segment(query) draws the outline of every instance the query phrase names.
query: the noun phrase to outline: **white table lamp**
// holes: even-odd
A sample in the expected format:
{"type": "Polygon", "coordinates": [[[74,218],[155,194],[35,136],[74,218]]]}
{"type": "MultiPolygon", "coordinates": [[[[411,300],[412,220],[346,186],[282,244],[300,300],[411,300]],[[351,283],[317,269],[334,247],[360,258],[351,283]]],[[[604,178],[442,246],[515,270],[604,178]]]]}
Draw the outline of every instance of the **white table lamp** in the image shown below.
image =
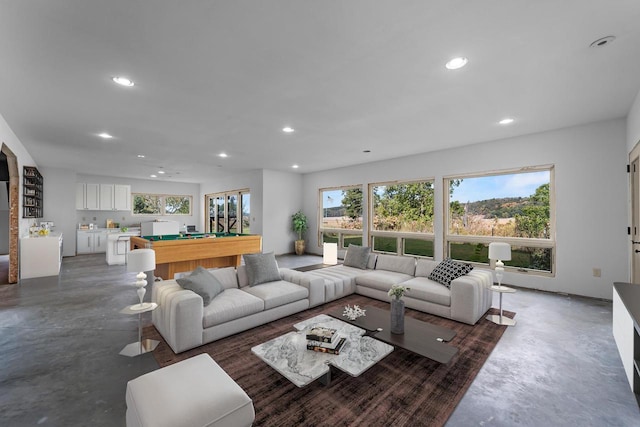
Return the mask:
{"type": "Polygon", "coordinates": [[[488,259],[496,261],[495,266],[495,270],[496,278],[498,283],[498,287],[501,287],[501,282],[503,277],[504,269],[504,265],[502,261],[507,261],[511,260],[511,247],[508,243],[498,242],[493,242],[489,244],[489,248],[488,259]]]}
{"type": "Polygon", "coordinates": [[[146,292],[145,287],[147,284],[146,275],[145,271],[155,270],[155,251],[152,249],[135,249],[127,254],[127,272],[138,272],[135,284],[140,303],[129,307],[133,310],[142,310],[150,307],[150,303],[143,303],[143,299],[146,292]]]}
{"type": "Polygon", "coordinates": [[[338,251],[337,247],[337,243],[323,243],[323,264],[332,265],[337,265],[337,255],[338,251]]]}

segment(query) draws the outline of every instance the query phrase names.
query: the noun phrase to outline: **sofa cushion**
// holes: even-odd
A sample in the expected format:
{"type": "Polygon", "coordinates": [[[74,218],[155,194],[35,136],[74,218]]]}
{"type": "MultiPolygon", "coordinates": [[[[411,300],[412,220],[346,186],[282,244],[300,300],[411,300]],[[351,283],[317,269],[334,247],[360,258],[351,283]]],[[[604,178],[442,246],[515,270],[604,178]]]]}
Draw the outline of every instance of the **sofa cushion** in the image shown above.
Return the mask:
{"type": "Polygon", "coordinates": [[[265,302],[261,299],[239,289],[229,289],[222,293],[205,308],[203,314],[203,327],[207,328],[263,311],[265,302]]]}
{"type": "MultiPolygon", "coordinates": [[[[214,277],[216,277],[225,289],[238,289],[238,280],[235,267],[223,267],[221,268],[207,268],[206,270],[210,272],[214,277]]],[[[189,276],[193,272],[181,272],[174,274],[174,279],[184,278],[189,276]]]]}
{"type": "Polygon", "coordinates": [[[413,276],[415,272],[415,266],[416,260],[412,257],[403,256],[385,255],[379,255],[376,262],[375,269],[378,270],[384,270],[407,274],[413,276]]]}
{"type": "Polygon", "coordinates": [[[351,244],[350,244],[345,255],[343,265],[357,268],[362,269],[366,269],[369,261],[369,257],[371,249],[368,247],[363,247],[351,244]]]}
{"type": "Polygon", "coordinates": [[[362,274],[356,277],[356,285],[363,286],[387,292],[393,284],[399,284],[413,278],[413,276],[407,274],[383,270],[377,270],[362,274]]]}
{"type": "Polygon", "coordinates": [[[434,269],[439,263],[436,261],[428,259],[417,259],[416,264],[416,270],[414,275],[417,277],[428,277],[434,269]]]}
{"type": "Polygon", "coordinates": [[[274,253],[270,251],[269,253],[247,254],[243,255],[247,273],[249,286],[253,286],[274,281],[280,280],[280,275],[274,253]]]}
{"type": "Polygon", "coordinates": [[[247,287],[242,290],[264,301],[264,310],[266,310],[293,302],[308,298],[309,292],[307,288],[285,281],[280,280],[278,281],[266,283],[259,286],[247,287]]]}
{"type": "Polygon", "coordinates": [[[434,269],[428,277],[428,278],[444,285],[449,288],[452,280],[465,275],[470,272],[474,267],[470,264],[457,262],[449,258],[448,258],[439,263],[434,269]]]}
{"type": "Polygon", "coordinates": [[[238,289],[238,281],[235,268],[233,267],[226,267],[222,268],[213,268],[208,270],[213,276],[217,278],[225,289],[238,289]]]}
{"type": "Polygon", "coordinates": [[[225,290],[223,286],[217,278],[204,268],[199,266],[187,277],[177,279],[176,281],[182,288],[190,290],[194,292],[202,297],[204,306],[208,306],[214,298],[225,290]]]}
{"type": "Polygon", "coordinates": [[[451,292],[449,288],[439,283],[432,281],[425,277],[416,277],[401,284],[410,288],[406,296],[410,298],[426,301],[445,306],[451,306],[451,292]]]}

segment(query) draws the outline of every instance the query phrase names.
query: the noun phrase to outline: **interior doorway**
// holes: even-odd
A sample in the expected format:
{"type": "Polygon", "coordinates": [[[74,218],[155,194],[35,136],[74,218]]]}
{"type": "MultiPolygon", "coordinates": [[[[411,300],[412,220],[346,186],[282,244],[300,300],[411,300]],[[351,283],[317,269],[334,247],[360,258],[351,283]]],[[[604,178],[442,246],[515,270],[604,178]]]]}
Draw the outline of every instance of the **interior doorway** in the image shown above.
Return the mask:
{"type": "MultiPolygon", "coordinates": [[[[0,152],[0,185],[6,189],[6,195],[8,207],[8,212],[6,215],[6,221],[0,218],[0,226],[2,229],[0,235],[0,241],[6,239],[8,249],[2,249],[1,252],[9,252],[0,258],[0,271],[6,271],[6,280],[2,274],[2,284],[12,284],[18,282],[18,248],[19,226],[19,176],[17,160],[13,152],[3,143],[0,152]]],[[[0,205],[4,204],[4,193],[0,190],[0,205]]],[[[1,247],[3,242],[0,242],[1,247]]],[[[2,211],[0,208],[0,215],[2,211]]]]}
{"type": "Polygon", "coordinates": [[[632,267],[631,278],[632,282],[640,284],[640,143],[638,143],[631,152],[629,160],[630,171],[631,213],[631,245],[632,267]]]}

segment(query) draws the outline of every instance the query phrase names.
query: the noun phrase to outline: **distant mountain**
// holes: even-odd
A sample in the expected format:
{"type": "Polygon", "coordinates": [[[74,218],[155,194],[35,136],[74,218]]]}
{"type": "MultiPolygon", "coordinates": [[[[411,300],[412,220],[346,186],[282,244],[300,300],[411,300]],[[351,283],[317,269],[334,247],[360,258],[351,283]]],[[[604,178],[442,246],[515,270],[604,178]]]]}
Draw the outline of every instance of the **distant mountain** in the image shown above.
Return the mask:
{"type": "Polygon", "coordinates": [[[513,218],[517,214],[522,214],[522,208],[530,203],[529,197],[508,197],[506,198],[495,198],[481,201],[469,202],[465,205],[467,210],[467,215],[481,215],[487,218],[513,218]]]}

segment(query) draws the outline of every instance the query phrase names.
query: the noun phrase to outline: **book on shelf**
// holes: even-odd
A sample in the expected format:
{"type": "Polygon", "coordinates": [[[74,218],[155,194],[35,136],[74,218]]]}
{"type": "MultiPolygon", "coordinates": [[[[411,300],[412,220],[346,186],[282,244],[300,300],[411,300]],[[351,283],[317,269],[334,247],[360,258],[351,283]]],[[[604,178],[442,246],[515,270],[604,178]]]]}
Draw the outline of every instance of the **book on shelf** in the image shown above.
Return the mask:
{"type": "Polygon", "coordinates": [[[336,329],[319,326],[310,328],[306,335],[306,339],[312,341],[316,341],[326,343],[333,343],[334,339],[338,335],[336,329]]]}
{"type": "Polygon", "coordinates": [[[341,350],[346,342],[346,337],[341,337],[337,339],[334,347],[328,347],[322,343],[315,341],[308,341],[307,345],[307,349],[319,352],[337,355],[339,355],[341,350]]]}

